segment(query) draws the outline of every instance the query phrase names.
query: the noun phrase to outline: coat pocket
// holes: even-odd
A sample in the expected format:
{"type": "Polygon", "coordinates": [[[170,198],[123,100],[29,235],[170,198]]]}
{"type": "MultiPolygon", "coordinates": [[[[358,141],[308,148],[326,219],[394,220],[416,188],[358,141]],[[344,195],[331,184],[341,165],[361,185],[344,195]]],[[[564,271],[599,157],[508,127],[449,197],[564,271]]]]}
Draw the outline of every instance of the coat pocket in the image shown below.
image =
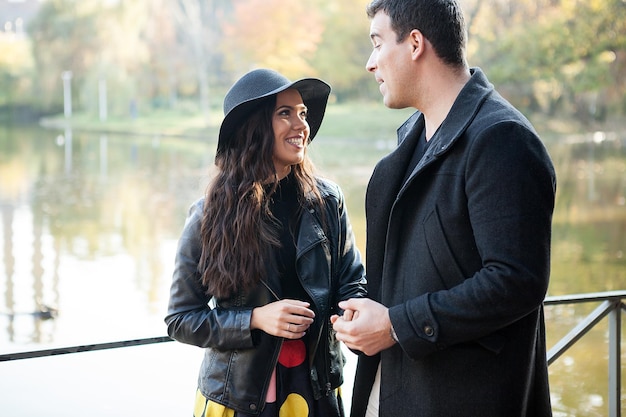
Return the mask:
{"type": "Polygon", "coordinates": [[[424,236],[429,252],[443,285],[446,289],[450,289],[464,282],[465,276],[457,260],[454,255],[446,237],[437,208],[427,216],[423,224],[424,236]]]}
{"type": "MultiPolygon", "coordinates": [[[[442,284],[446,289],[450,289],[458,285],[462,284],[466,277],[457,259],[454,254],[445,234],[437,207],[426,219],[423,225],[425,240],[434,264],[442,284]]],[[[496,332],[475,341],[477,343],[494,354],[498,354],[503,348],[506,343],[506,337],[500,332],[496,332]]]]}

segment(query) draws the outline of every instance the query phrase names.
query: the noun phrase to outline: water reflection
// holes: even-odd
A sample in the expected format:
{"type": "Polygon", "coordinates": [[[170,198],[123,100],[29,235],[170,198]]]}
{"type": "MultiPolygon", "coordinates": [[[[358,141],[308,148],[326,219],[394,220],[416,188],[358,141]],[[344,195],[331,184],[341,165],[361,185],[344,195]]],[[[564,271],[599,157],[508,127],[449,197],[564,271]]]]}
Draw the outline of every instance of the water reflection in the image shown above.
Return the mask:
{"type": "MultiPolygon", "coordinates": [[[[144,137],[33,129],[0,130],[0,206],[1,214],[0,291],[4,296],[0,305],[0,351],[7,352],[49,347],[164,335],[163,321],[176,244],[189,204],[202,195],[216,144],[197,140],[144,137]]],[[[552,273],[549,295],[556,295],[626,289],[626,134],[604,133],[549,141],[548,146],[557,170],[558,186],[554,225],[552,273]]],[[[606,330],[600,326],[549,369],[557,415],[601,415],[606,408],[606,330]]],[[[321,173],[337,181],[343,188],[359,247],[364,249],[365,231],[363,196],[374,163],[394,145],[393,137],[369,141],[319,136],[310,151],[321,173]]],[[[547,307],[548,345],[552,345],[596,305],[547,307]]]]}
{"type": "MultiPolygon", "coordinates": [[[[44,276],[42,245],[42,223],[35,218],[32,219],[30,236],[19,236],[13,233],[14,220],[25,213],[17,213],[14,206],[4,203],[2,207],[3,252],[5,283],[5,306],[4,313],[6,320],[6,333],[9,341],[25,341],[39,343],[51,341],[54,331],[54,323],[45,323],[56,316],[56,309],[44,303],[44,296],[48,286],[44,276]],[[31,251],[29,262],[31,269],[30,273],[32,280],[17,280],[16,278],[21,272],[16,266],[15,248],[22,243],[30,244],[31,251]],[[32,307],[25,310],[20,310],[19,295],[26,291],[31,294],[32,302],[32,307]],[[22,240],[31,237],[30,241],[22,240]],[[29,289],[26,285],[30,285],[29,289]]],[[[58,294],[56,282],[49,286],[50,293],[53,297],[52,304],[56,304],[58,300],[58,294]]],[[[26,255],[26,250],[19,255],[26,255]]]]}
{"type": "MultiPolygon", "coordinates": [[[[201,180],[212,157],[207,143],[171,141],[159,138],[133,138],[102,135],[75,134],[68,128],[62,133],[37,130],[12,131],[2,139],[0,199],[2,211],[2,272],[0,279],[4,295],[4,305],[0,307],[0,318],[5,324],[6,332],[0,332],[3,350],[15,350],[28,343],[62,343],[67,339],[62,335],[73,331],[58,328],[68,321],[69,311],[90,299],[89,311],[102,306],[102,316],[113,319],[120,307],[116,302],[121,298],[119,290],[138,297],[131,303],[145,315],[163,315],[162,284],[167,280],[173,245],[181,228],[187,206],[201,194],[201,180]],[[75,279],[89,284],[89,290],[78,292],[59,287],[75,279]],[[98,296],[110,290],[115,295],[106,301],[98,296]],[[94,265],[98,274],[85,274],[94,265]],[[113,268],[106,270],[107,260],[113,260],[113,268]],[[116,288],[114,282],[120,280],[125,283],[116,288]]],[[[91,326],[81,329],[82,344],[93,338],[122,337],[127,331],[123,328],[90,330],[91,326]]],[[[150,330],[161,335],[164,330],[159,316],[159,326],[150,330]]]]}

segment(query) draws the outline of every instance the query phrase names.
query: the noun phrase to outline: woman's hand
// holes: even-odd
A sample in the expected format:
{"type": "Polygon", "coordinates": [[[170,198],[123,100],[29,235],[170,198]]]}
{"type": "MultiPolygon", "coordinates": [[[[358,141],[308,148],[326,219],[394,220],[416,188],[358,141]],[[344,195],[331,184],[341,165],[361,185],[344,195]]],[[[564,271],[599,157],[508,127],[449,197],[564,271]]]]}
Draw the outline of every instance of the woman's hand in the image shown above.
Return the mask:
{"type": "Polygon", "coordinates": [[[303,337],[307,330],[313,322],[315,314],[309,307],[310,303],[297,300],[284,299],[259,307],[254,308],[252,312],[251,325],[251,329],[259,329],[271,335],[291,339],[297,339],[303,337]]]}

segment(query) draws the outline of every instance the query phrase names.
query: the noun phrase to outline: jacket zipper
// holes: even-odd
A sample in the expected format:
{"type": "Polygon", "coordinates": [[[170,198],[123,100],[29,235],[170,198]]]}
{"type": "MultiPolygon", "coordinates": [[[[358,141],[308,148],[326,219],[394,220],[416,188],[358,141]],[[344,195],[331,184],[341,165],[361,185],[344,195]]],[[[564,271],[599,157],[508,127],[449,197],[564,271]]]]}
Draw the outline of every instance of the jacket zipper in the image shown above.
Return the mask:
{"type": "MultiPolygon", "coordinates": [[[[314,348],[310,355],[309,365],[312,369],[315,365],[315,354],[319,348],[321,337],[328,332],[327,327],[327,323],[323,322],[314,343],[314,348]]],[[[297,267],[297,263],[304,253],[310,251],[314,247],[320,244],[323,239],[321,239],[314,244],[308,247],[300,253],[296,255],[296,275],[304,290],[305,290],[313,303],[315,300],[308,289],[303,284],[297,267]]],[[[324,366],[323,374],[325,378],[325,382],[324,386],[320,386],[321,392],[325,391],[325,395],[329,396],[332,390],[331,388],[330,377],[327,366],[324,366]]],[[[321,223],[316,213],[314,208],[309,208],[308,211],[314,217],[318,224],[318,228],[321,223]]],[[[324,349],[324,363],[330,364],[328,353],[328,349],[324,349]]],[[[335,260],[331,253],[331,269],[330,273],[331,275],[330,279],[332,282],[333,267],[332,262],[335,260]]],[[[330,307],[330,303],[331,291],[328,291],[328,298],[326,301],[329,309],[330,307]]],[[[320,376],[316,368],[316,373],[318,376],[318,385],[320,382],[320,376]]]]}

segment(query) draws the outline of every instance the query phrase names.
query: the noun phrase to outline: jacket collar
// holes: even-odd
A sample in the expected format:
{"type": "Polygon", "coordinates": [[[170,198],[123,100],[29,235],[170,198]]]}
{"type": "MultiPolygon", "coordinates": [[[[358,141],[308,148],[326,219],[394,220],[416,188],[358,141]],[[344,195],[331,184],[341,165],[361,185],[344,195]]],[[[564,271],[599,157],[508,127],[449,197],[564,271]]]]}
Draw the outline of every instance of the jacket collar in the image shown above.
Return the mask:
{"type": "MultiPolygon", "coordinates": [[[[300,259],[308,251],[313,247],[328,239],[320,221],[319,213],[316,212],[316,208],[311,204],[305,204],[301,211],[298,228],[296,247],[296,259],[300,259]]],[[[275,273],[270,273],[267,282],[264,284],[272,294],[272,295],[278,299],[282,298],[282,292],[280,282],[280,277],[275,273]]],[[[325,195],[324,190],[328,193],[327,189],[319,188],[323,195],[325,195]]],[[[274,271],[270,267],[269,271],[274,271]]]]}

